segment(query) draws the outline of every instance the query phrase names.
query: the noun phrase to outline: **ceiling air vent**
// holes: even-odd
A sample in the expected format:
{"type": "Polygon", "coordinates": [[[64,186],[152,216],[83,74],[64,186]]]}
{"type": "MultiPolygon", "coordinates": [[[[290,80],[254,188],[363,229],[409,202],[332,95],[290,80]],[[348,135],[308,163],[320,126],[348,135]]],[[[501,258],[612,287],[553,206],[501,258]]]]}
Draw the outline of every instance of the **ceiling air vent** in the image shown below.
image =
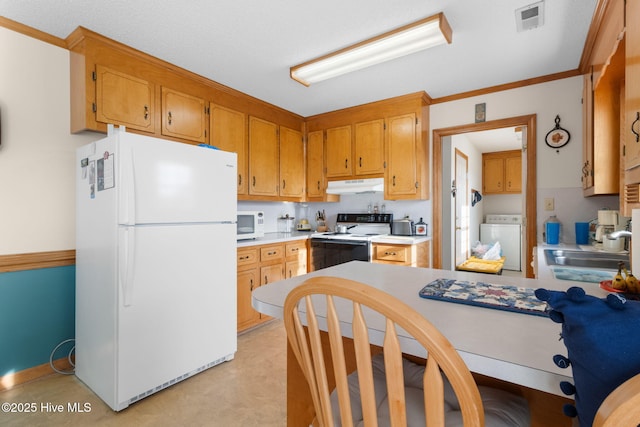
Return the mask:
{"type": "Polygon", "coordinates": [[[544,1],[540,1],[516,10],[515,12],[516,16],[516,21],[517,31],[519,32],[536,28],[543,25],[544,21],[544,1]]]}

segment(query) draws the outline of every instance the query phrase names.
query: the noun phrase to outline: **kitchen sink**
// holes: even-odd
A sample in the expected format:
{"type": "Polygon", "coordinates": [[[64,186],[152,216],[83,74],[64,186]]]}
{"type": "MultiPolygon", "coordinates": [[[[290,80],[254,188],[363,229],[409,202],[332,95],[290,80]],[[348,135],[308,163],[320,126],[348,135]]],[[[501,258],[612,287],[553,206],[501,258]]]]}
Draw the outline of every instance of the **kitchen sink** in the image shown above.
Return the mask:
{"type": "Polygon", "coordinates": [[[628,268],[629,266],[629,254],[595,252],[559,249],[545,249],[544,252],[547,265],[552,266],[561,265],[559,266],[582,267],[618,270],[618,262],[623,261],[628,268]]]}

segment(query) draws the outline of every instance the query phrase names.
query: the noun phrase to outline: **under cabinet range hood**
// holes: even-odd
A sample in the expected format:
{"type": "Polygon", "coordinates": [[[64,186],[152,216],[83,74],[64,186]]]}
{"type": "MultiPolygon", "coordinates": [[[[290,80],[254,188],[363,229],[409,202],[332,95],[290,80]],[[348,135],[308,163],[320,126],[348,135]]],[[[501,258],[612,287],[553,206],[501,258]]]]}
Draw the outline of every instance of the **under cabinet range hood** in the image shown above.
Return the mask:
{"type": "Polygon", "coordinates": [[[384,188],[384,178],[370,178],[368,179],[345,180],[337,181],[329,181],[326,192],[328,194],[357,194],[362,193],[383,192],[384,188]]]}

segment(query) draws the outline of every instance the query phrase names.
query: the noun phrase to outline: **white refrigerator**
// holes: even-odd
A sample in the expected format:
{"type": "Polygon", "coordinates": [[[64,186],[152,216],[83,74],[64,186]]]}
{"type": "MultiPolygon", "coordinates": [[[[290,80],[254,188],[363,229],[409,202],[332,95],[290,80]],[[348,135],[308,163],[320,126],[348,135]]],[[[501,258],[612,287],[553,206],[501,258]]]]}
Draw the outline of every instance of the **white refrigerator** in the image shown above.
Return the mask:
{"type": "Polygon", "coordinates": [[[237,155],[233,153],[138,135],[110,125],[108,137],[77,149],[76,222],[76,376],[114,410],[122,410],[132,403],[213,366],[232,359],[237,349],[236,302],[236,196],[237,155]]]}

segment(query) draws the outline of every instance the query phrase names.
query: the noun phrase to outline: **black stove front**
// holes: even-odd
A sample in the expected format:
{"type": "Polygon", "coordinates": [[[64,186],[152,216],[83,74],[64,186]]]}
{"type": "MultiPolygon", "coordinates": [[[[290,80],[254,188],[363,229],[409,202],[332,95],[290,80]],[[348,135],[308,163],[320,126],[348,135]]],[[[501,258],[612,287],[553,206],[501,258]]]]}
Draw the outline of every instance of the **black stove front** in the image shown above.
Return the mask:
{"type": "Polygon", "coordinates": [[[355,260],[366,261],[371,261],[372,250],[370,241],[366,240],[356,240],[324,239],[320,237],[318,238],[312,238],[310,242],[310,272],[355,260]]]}

